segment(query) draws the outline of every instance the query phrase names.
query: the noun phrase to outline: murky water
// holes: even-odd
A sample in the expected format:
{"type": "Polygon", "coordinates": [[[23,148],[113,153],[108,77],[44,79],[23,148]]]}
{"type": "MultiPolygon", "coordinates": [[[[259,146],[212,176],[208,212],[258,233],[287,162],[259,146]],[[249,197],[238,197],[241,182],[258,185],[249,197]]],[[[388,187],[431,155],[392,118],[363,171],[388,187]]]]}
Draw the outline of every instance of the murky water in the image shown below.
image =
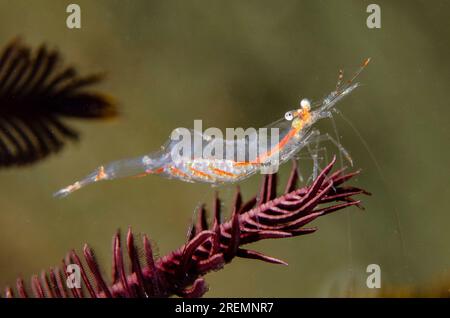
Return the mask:
{"type": "MultiPolygon", "coordinates": [[[[202,202],[211,203],[214,190],[205,185],[183,183],[155,177],[109,182],[86,188],[63,200],[55,200],[51,194],[104,162],[144,154],[159,147],[175,127],[192,127],[194,119],[203,119],[204,125],[218,127],[260,127],[280,117],[303,97],[318,98],[329,92],[335,85],[339,67],[351,73],[366,56],[373,60],[361,77],[362,87],[338,106],[343,114],[360,132],[377,161],[378,167],[353,129],[339,116],[335,117],[341,141],[351,154],[357,168],[364,169],[355,184],[372,192],[374,196],[364,198],[365,212],[353,208],[318,220],[319,231],[313,235],[285,240],[259,242],[254,248],[289,262],[289,267],[238,259],[224,269],[206,277],[210,287],[209,296],[317,296],[340,295],[350,285],[365,292],[366,266],[379,263],[385,285],[424,284],[448,272],[450,265],[449,242],[449,152],[448,61],[450,30],[447,15],[450,5],[447,1],[380,1],[382,29],[369,29],[366,25],[368,1],[86,1],[77,1],[82,11],[82,29],[70,31],[66,26],[65,1],[1,1],[0,37],[3,44],[19,34],[26,43],[36,46],[43,42],[60,50],[69,64],[77,65],[83,73],[106,71],[109,77],[99,88],[117,98],[122,114],[118,120],[104,123],[71,122],[82,134],[81,142],[68,145],[61,153],[30,167],[0,170],[0,285],[13,284],[18,275],[25,277],[59,263],[67,250],[81,247],[85,241],[95,248],[100,262],[109,269],[111,238],[116,229],[132,226],[135,231],[148,233],[157,245],[161,256],[182,244],[195,208],[202,202]]],[[[256,193],[261,178],[256,176],[241,184],[246,197],[256,193]]],[[[233,186],[219,189],[227,205],[232,196],[233,186]]],[[[332,123],[325,121],[319,124],[320,131],[334,133],[332,123]]],[[[337,150],[327,145],[329,158],[337,150]]],[[[286,179],[288,167],[283,167],[282,180],[286,179]]]]}

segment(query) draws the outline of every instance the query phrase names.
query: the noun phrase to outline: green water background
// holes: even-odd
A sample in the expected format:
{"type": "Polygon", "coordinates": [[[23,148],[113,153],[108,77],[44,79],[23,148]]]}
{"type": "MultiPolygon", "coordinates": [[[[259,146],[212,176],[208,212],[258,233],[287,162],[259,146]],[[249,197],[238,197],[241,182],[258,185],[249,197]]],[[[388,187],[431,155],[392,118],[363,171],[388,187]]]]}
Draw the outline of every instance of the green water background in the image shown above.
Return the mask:
{"type": "MultiPolygon", "coordinates": [[[[120,120],[104,123],[70,121],[82,134],[81,142],[69,145],[59,154],[33,166],[0,170],[0,285],[13,284],[18,275],[26,277],[57,264],[71,247],[80,251],[85,241],[95,248],[99,260],[109,271],[111,238],[117,227],[125,231],[129,225],[137,232],[148,233],[162,256],[183,243],[196,206],[203,202],[210,204],[214,190],[207,185],[191,184],[151,177],[98,184],[81,191],[64,200],[55,200],[50,194],[84,175],[100,164],[120,158],[141,155],[158,148],[176,127],[192,127],[194,119],[202,119],[205,127],[260,127],[277,119],[304,97],[317,98],[329,92],[335,85],[339,67],[351,73],[366,56],[373,60],[359,79],[364,85],[339,105],[340,110],[358,129],[378,161],[379,170],[355,132],[339,116],[335,118],[341,140],[362,173],[353,183],[372,192],[374,196],[364,198],[365,212],[352,208],[316,221],[319,231],[313,235],[290,239],[259,242],[253,248],[288,261],[289,267],[271,265],[256,261],[237,259],[223,270],[208,275],[209,296],[337,296],[350,289],[365,291],[366,266],[373,263],[381,265],[383,284],[396,286],[406,284],[423,285],[448,273],[450,268],[449,151],[449,107],[448,103],[450,30],[448,17],[449,1],[376,1],[381,7],[382,29],[367,29],[367,1],[77,1],[82,10],[82,30],[68,30],[65,25],[67,1],[2,1],[0,5],[0,40],[4,44],[17,34],[34,47],[43,42],[62,51],[66,61],[79,67],[82,74],[105,70],[109,77],[99,88],[117,98],[122,114],[120,120]]],[[[255,176],[241,185],[246,198],[256,193],[261,178],[255,176]]],[[[234,189],[229,187],[219,189],[227,208],[234,189]]],[[[330,121],[323,121],[317,125],[324,132],[334,133],[330,121]]],[[[303,173],[310,173],[308,160],[302,160],[303,173]]],[[[284,181],[289,169],[286,165],[280,172],[284,181]]],[[[337,150],[327,145],[329,157],[337,150]]]]}

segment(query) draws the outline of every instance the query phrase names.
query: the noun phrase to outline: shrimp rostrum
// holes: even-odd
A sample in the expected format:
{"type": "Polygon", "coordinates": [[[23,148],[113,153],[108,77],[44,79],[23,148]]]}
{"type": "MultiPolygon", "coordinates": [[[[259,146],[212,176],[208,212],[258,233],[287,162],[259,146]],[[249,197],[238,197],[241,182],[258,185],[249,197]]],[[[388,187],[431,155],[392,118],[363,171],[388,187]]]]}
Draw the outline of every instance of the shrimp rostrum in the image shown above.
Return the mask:
{"type": "Polygon", "coordinates": [[[215,185],[238,182],[245,179],[258,172],[267,173],[267,167],[274,163],[278,166],[291,159],[295,158],[300,150],[314,143],[326,140],[333,142],[340,152],[351,162],[351,158],[343,147],[327,134],[321,134],[314,126],[318,120],[331,117],[337,103],[360,85],[354,80],[369,62],[367,58],[356,73],[348,80],[344,82],[342,70],[340,71],[338,81],[335,89],[323,98],[313,102],[305,98],[301,100],[298,107],[285,113],[284,117],[263,128],[277,132],[275,139],[271,137],[268,145],[262,149],[259,145],[261,141],[260,130],[238,139],[213,138],[207,134],[189,129],[190,135],[194,141],[190,145],[189,150],[175,151],[178,144],[176,140],[171,139],[158,151],[135,158],[116,161],[99,167],[84,178],[60,190],[53,195],[57,197],[63,197],[87,185],[98,181],[137,176],[156,175],[188,182],[203,182],[215,185]],[[212,147],[217,150],[217,146],[222,146],[225,150],[221,156],[205,155],[204,151],[197,151],[199,147],[212,147]],[[259,149],[256,155],[250,156],[248,151],[253,147],[259,149]],[[244,144],[245,154],[241,154],[244,144]],[[189,151],[189,155],[180,154],[189,151]],[[196,142],[196,137],[201,142],[196,142]]]}

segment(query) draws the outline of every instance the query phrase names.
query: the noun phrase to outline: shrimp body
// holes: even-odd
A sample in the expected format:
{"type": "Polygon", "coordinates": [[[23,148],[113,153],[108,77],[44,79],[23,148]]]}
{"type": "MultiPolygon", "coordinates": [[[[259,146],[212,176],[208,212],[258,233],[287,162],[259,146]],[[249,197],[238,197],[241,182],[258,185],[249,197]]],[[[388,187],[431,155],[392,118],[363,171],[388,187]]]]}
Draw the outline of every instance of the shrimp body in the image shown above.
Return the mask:
{"type": "MultiPolygon", "coordinates": [[[[275,162],[279,165],[293,158],[302,149],[314,140],[318,140],[319,134],[313,127],[318,120],[332,116],[331,112],[337,103],[356,88],[359,84],[352,82],[368,63],[370,59],[366,59],[356,74],[343,85],[341,85],[342,73],[340,75],[336,89],[319,101],[312,103],[307,99],[302,99],[299,108],[286,112],[284,117],[263,128],[271,129],[275,128],[279,134],[279,138],[275,142],[271,142],[266,151],[259,153],[256,157],[245,160],[238,160],[238,144],[245,144],[247,148],[254,147],[260,136],[256,132],[244,140],[229,140],[217,138],[212,141],[209,136],[200,133],[202,147],[213,142],[228,150],[226,158],[216,158],[212,156],[181,156],[174,160],[173,151],[176,143],[172,140],[163,145],[159,151],[135,158],[116,161],[100,167],[83,179],[56,192],[54,196],[62,198],[88,184],[103,180],[109,180],[126,177],[137,177],[152,174],[160,175],[167,178],[180,180],[188,182],[201,182],[216,185],[239,182],[266,168],[268,164],[275,162]]],[[[191,130],[191,136],[198,136],[198,132],[191,130]]],[[[193,150],[198,146],[193,145],[193,150]]]]}

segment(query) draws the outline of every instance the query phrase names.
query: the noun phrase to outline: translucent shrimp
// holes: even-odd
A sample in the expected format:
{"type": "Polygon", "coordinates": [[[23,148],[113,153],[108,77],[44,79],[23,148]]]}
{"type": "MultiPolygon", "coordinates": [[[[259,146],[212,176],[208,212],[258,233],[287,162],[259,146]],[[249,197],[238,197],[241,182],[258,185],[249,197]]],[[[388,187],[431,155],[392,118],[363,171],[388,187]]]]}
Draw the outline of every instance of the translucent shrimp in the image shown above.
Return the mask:
{"type": "MultiPolygon", "coordinates": [[[[215,185],[238,182],[249,177],[267,167],[267,163],[274,161],[279,165],[293,158],[302,149],[313,142],[328,140],[334,143],[345,157],[351,160],[347,152],[341,145],[326,134],[322,134],[312,127],[318,120],[332,116],[331,112],[339,101],[359,86],[353,81],[367,65],[370,59],[366,59],[351,79],[343,83],[343,73],[341,72],[335,89],[324,98],[312,103],[306,98],[301,100],[299,108],[286,112],[284,117],[263,128],[276,128],[279,133],[279,139],[269,145],[267,151],[258,154],[256,158],[245,160],[238,160],[238,153],[227,153],[226,159],[201,156],[181,156],[181,159],[174,160],[173,153],[176,141],[170,140],[158,151],[137,158],[120,160],[101,166],[83,179],[72,184],[56,192],[54,196],[63,197],[89,184],[104,180],[109,180],[126,177],[155,174],[188,182],[203,182],[215,185]]],[[[191,136],[200,137],[201,141],[200,145],[192,143],[192,153],[195,153],[195,147],[215,146],[220,145],[229,152],[238,149],[238,143],[244,143],[248,149],[258,142],[258,134],[250,135],[244,140],[229,140],[217,138],[211,141],[211,137],[190,129],[191,136]]]]}

